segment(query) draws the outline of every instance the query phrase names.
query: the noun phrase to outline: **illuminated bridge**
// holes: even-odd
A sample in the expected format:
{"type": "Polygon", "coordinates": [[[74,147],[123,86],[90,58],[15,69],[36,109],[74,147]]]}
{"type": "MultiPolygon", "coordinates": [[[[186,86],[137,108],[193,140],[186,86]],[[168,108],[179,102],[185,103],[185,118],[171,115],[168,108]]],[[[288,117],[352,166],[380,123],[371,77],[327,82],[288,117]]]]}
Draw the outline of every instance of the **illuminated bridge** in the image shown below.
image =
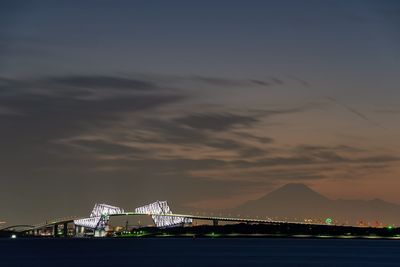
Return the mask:
{"type": "Polygon", "coordinates": [[[125,216],[141,216],[146,215],[151,217],[154,223],[157,228],[167,228],[180,226],[191,225],[194,220],[211,221],[215,227],[220,222],[230,222],[254,224],[284,224],[288,223],[295,224],[305,224],[307,223],[281,221],[266,219],[240,218],[236,217],[211,216],[207,216],[184,214],[177,214],[173,213],[168,205],[167,201],[156,201],[156,202],[143,206],[137,208],[133,211],[126,211],[122,208],[105,204],[95,204],[90,216],[85,218],[79,217],[68,217],[51,220],[35,225],[24,225],[19,231],[17,226],[9,226],[0,230],[0,231],[11,230],[28,235],[37,236],[49,235],[50,236],[70,236],[68,225],[74,223],[73,236],[78,236],[84,233],[85,229],[89,229],[93,231],[94,235],[100,237],[105,236],[109,226],[110,217],[125,216]]]}

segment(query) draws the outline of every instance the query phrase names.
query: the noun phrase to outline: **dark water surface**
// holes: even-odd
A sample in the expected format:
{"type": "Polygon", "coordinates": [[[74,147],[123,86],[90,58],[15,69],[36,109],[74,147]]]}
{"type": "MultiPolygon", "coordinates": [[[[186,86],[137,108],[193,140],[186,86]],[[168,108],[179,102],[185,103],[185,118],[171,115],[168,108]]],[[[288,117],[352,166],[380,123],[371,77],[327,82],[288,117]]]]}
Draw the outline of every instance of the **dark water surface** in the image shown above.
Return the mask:
{"type": "Polygon", "coordinates": [[[273,266],[400,266],[400,240],[371,240],[349,239],[316,239],[294,238],[221,238],[208,239],[196,238],[167,238],[115,239],[0,239],[0,267],[27,266],[165,266],[273,266]]]}

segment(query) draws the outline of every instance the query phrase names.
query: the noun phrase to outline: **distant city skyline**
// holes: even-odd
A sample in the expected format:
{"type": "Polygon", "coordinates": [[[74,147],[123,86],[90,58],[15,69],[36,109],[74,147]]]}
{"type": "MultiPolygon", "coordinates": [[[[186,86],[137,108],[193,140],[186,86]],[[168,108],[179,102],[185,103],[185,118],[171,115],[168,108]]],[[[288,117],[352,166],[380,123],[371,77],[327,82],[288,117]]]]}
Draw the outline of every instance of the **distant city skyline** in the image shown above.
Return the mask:
{"type": "Polygon", "coordinates": [[[400,57],[400,3],[396,1],[193,1],[20,1],[0,2],[0,221],[34,222],[47,216],[56,217],[68,214],[85,214],[96,201],[124,207],[137,206],[159,199],[167,199],[184,210],[231,208],[260,197],[284,184],[296,182],[306,184],[329,198],[368,199],[379,198],[399,204],[400,168],[400,109],[399,105],[400,57]]]}

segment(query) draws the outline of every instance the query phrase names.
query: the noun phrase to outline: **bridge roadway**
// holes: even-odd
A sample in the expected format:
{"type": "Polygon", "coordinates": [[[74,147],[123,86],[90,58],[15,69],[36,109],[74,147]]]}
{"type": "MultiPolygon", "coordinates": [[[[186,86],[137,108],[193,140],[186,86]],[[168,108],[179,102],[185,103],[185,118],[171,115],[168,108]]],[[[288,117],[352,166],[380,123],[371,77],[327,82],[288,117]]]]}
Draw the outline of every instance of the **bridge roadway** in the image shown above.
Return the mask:
{"type": "Polygon", "coordinates": [[[112,217],[119,216],[135,216],[146,215],[150,216],[152,215],[161,216],[180,217],[189,218],[195,220],[200,220],[213,221],[214,225],[216,225],[218,221],[235,222],[251,223],[274,224],[302,224],[319,225],[323,225],[319,223],[294,222],[284,221],[282,221],[267,219],[242,218],[238,217],[226,217],[210,216],[198,215],[176,214],[152,214],[144,213],[128,212],[124,212],[126,213],[114,214],[108,215],[112,217]]]}
{"type": "MultiPolygon", "coordinates": [[[[242,218],[238,217],[227,217],[211,216],[201,215],[179,214],[157,214],[147,213],[127,212],[122,213],[114,214],[107,215],[111,217],[126,216],[150,216],[154,215],[159,216],[163,216],[180,217],[189,218],[195,220],[212,221],[214,226],[218,225],[218,222],[228,222],[247,223],[270,224],[297,224],[320,225],[326,225],[321,223],[297,222],[283,221],[267,219],[242,218]]],[[[67,217],[50,220],[43,223],[38,224],[30,226],[20,232],[28,232],[49,227],[55,227],[55,228],[59,225],[64,225],[71,223],[75,220],[86,218],[84,217],[80,217],[70,216],[72,217],[67,217]]],[[[11,229],[16,226],[9,226],[6,228],[0,229],[1,230],[11,229]]]]}
{"type": "Polygon", "coordinates": [[[66,217],[55,219],[49,220],[45,222],[39,224],[33,225],[14,225],[5,227],[0,229],[0,231],[3,231],[14,230],[18,228],[24,228],[15,232],[26,233],[33,232],[33,231],[45,228],[53,227],[56,228],[60,225],[64,225],[64,228],[64,229],[68,229],[65,227],[68,223],[72,223],[75,219],[79,219],[83,217],[70,216],[72,217],[66,217]]]}
{"type": "Polygon", "coordinates": [[[36,226],[30,225],[13,225],[11,226],[7,226],[3,228],[0,228],[0,231],[3,231],[14,230],[18,228],[30,229],[36,226]]]}
{"type": "Polygon", "coordinates": [[[55,225],[68,223],[72,223],[74,220],[83,218],[84,217],[70,216],[68,217],[66,217],[49,220],[45,222],[38,224],[35,225],[31,228],[28,230],[32,230],[48,227],[55,225]]]}

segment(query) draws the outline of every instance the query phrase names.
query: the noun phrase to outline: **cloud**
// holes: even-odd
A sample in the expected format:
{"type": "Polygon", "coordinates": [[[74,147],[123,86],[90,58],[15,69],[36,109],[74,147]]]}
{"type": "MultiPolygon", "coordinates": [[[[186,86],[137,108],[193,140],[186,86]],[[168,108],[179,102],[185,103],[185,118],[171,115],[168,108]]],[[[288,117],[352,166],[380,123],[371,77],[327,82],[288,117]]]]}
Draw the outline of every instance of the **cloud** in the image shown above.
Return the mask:
{"type": "Polygon", "coordinates": [[[285,82],[281,79],[276,77],[272,77],[272,76],[265,79],[250,79],[249,81],[254,84],[260,86],[268,87],[269,86],[280,86],[285,84],[285,82]]]}
{"type": "Polygon", "coordinates": [[[93,140],[89,139],[85,140],[84,138],[79,140],[72,140],[67,143],[70,145],[74,145],[85,150],[89,153],[98,153],[108,155],[116,154],[117,155],[142,155],[146,153],[146,151],[142,149],[138,149],[138,148],[111,142],[104,140],[95,139],[93,140]]]}
{"type": "Polygon", "coordinates": [[[316,146],[302,145],[288,148],[274,148],[267,153],[264,152],[262,157],[242,159],[230,160],[225,161],[217,166],[203,169],[198,169],[191,172],[192,176],[211,177],[214,179],[228,181],[232,181],[247,179],[247,180],[272,183],[292,181],[305,182],[312,180],[333,179],[358,179],[363,177],[381,173],[386,168],[396,162],[400,161],[400,157],[389,155],[372,153],[364,149],[342,145],[334,146],[316,146]]]}
{"type": "MultiPolygon", "coordinates": [[[[89,191],[93,189],[93,183],[100,181],[91,197],[106,195],[111,191],[110,197],[127,194],[126,201],[130,203],[132,197],[139,199],[161,197],[179,201],[200,201],[206,198],[235,198],[240,195],[261,193],[268,186],[289,181],[305,182],[326,179],[352,179],[387,169],[399,160],[396,156],[374,153],[362,147],[340,143],[330,146],[314,144],[284,144],[273,128],[269,133],[269,119],[281,116],[288,116],[315,109],[319,106],[313,103],[291,107],[274,107],[261,108],[245,105],[237,110],[223,101],[203,110],[197,108],[207,104],[207,99],[198,99],[190,89],[201,83],[230,88],[229,82],[199,79],[195,83],[186,75],[181,85],[178,76],[163,84],[163,78],[143,75],[128,77],[93,75],[67,75],[30,79],[0,79],[0,122],[2,126],[0,133],[0,143],[4,178],[17,189],[22,180],[41,192],[37,185],[41,182],[51,184],[54,179],[71,179],[71,185],[79,181],[82,187],[89,191]],[[132,186],[143,189],[137,196],[130,196],[132,186]],[[128,185],[122,189],[118,185],[128,185]],[[18,168],[23,163],[24,169],[18,168]]],[[[243,79],[243,85],[251,83],[249,79],[243,79]]]]}
{"type": "MultiPolygon", "coordinates": [[[[120,146],[127,146],[127,149],[136,148],[147,152],[140,155],[141,159],[168,159],[172,158],[181,159],[211,159],[243,157],[257,157],[262,156],[266,153],[262,146],[270,143],[264,142],[257,146],[254,143],[254,138],[250,138],[244,139],[243,136],[239,137],[236,133],[228,131],[211,131],[203,129],[197,129],[191,128],[176,122],[174,118],[166,119],[143,118],[121,128],[115,127],[109,132],[103,130],[100,134],[93,131],[90,138],[105,140],[110,143],[117,144],[120,146]]],[[[82,140],[86,143],[87,135],[79,136],[69,139],[63,140],[59,143],[76,146],[77,140],[82,140]]],[[[256,142],[260,143],[258,139],[256,142]]]]}
{"type": "MultiPolygon", "coordinates": [[[[167,173],[185,175],[190,179],[195,179],[202,177],[213,180],[229,182],[234,181],[249,181],[263,183],[276,183],[286,181],[296,181],[303,182],[312,180],[331,179],[349,179],[348,173],[352,173],[352,179],[367,174],[371,174],[376,170],[381,170],[389,164],[400,159],[390,155],[379,155],[362,148],[346,145],[325,146],[308,144],[289,147],[276,146],[272,138],[255,135],[252,130],[256,128],[258,121],[253,121],[243,128],[239,128],[237,121],[242,122],[243,117],[254,116],[244,113],[203,113],[201,117],[202,123],[193,125],[182,122],[182,118],[193,117],[193,113],[187,116],[145,119],[139,121],[125,130],[126,134],[109,135],[109,142],[124,146],[128,149],[134,148],[145,152],[139,155],[120,152],[125,161],[121,161],[121,157],[115,161],[103,162],[103,166],[114,166],[113,170],[120,168],[130,168],[133,162],[142,161],[151,162],[162,169],[167,173]],[[208,120],[227,120],[223,127],[215,129],[207,124],[208,120]],[[369,164],[368,173],[364,165],[369,164]],[[125,140],[119,136],[128,136],[125,140]]],[[[309,107],[283,110],[270,110],[259,112],[269,116],[297,112],[301,112],[309,107]]],[[[106,155],[108,151],[97,151],[106,155]]],[[[196,119],[199,114],[194,114],[196,119]]]]}
{"type": "Polygon", "coordinates": [[[269,137],[263,136],[259,136],[252,134],[251,134],[247,132],[235,132],[236,135],[240,137],[243,137],[247,139],[254,140],[260,143],[265,144],[272,143],[273,141],[273,139],[269,137]]]}
{"type": "Polygon", "coordinates": [[[189,79],[195,82],[198,82],[211,85],[223,87],[240,86],[248,84],[246,80],[234,79],[216,77],[204,76],[200,76],[196,75],[194,76],[190,76],[186,78],[189,79]]]}
{"type": "Polygon", "coordinates": [[[89,76],[77,75],[70,75],[72,76],[54,77],[47,78],[44,82],[48,82],[60,85],[61,86],[66,86],[78,88],[87,88],[94,89],[105,88],[114,90],[117,89],[123,89],[136,90],[143,91],[156,89],[157,87],[153,82],[137,79],[109,76],[93,75],[89,76]]]}
{"type": "Polygon", "coordinates": [[[315,108],[320,106],[320,104],[318,103],[309,103],[298,107],[281,109],[252,109],[251,111],[255,113],[258,117],[267,117],[271,116],[280,115],[290,114],[303,112],[308,111],[315,108]]]}
{"type": "Polygon", "coordinates": [[[261,121],[261,119],[272,116],[296,113],[303,112],[315,107],[316,104],[311,103],[306,105],[299,107],[283,109],[252,109],[245,112],[237,113],[233,114],[228,112],[222,113],[209,112],[205,113],[198,113],[190,114],[180,117],[176,118],[175,121],[182,125],[195,129],[202,130],[207,130],[219,132],[220,131],[227,131],[236,128],[240,128],[253,126],[261,121]]]}
{"type": "Polygon", "coordinates": [[[189,76],[188,78],[195,82],[198,82],[210,85],[222,87],[227,87],[250,86],[260,86],[264,87],[273,86],[280,86],[285,84],[284,80],[280,78],[272,76],[262,79],[239,79],[225,78],[205,76],[199,76],[195,75],[197,76],[189,76]]]}
{"type": "Polygon", "coordinates": [[[303,79],[293,75],[288,75],[289,78],[297,82],[304,87],[311,87],[311,83],[303,79]]]}
{"type": "Polygon", "coordinates": [[[378,127],[383,128],[383,126],[371,119],[367,116],[359,111],[350,106],[343,103],[339,101],[335,98],[329,96],[325,96],[325,98],[332,102],[333,102],[341,106],[353,114],[367,122],[373,125],[378,127]]]}
{"type": "Polygon", "coordinates": [[[400,109],[377,109],[379,110],[375,110],[375,112],[379,113],[394,114],[400,114],[400,109]]]}
{"type": "MultiPolygon", "coordinates": [[[[121,152],[121,157],[114,158],[119,160],[123,158],[127,162],[139,160],[156,160],[158,165],[164,161],[171,165],[171,171],[176,168],[187,173],[192,177],[208,177],[214,179],[240,180],[247,179],[261,181],[276,181],[285,179],[290,180],[325,179],[333,175],[337,177],[344,166],[360,172],[367,163],[381,168],[382,164],[387,164],[398,159],[387,155],[374,155],[365,149],[347,145],[326,146],[318,145],[302,145],[286,148],[275,145],[274,140],[269,137],[257,135],[253,133],[261,119],[271,116],[301,112],[313,108],[313,104],[301,107],[286,109],[259,110],[255,111],[237,113],[227,112],[223,113],[215,112],[189,114],[184,116],[167,116],[163,118],[143,118],[128,126],[120,132],[116,129],[103,139],[110,143],[118,144],[124,152],[124,145],[128,151],[133,148],[145,152],[138,155],[121,152]],[[188,160],[190,168],[183,170],[183,164],[179,164],[179,168],[170,160],[188,160]],[[276,173],[275,178],[271,175],[276,173]]],[[[97,150],[99,154],[107,155],[107,151],[97,150]]],[[[111,166],[116,162],[110,162],[111,166]]]]}
{"type": "Polygon", "coordinates": [[[5,106],[0,106],[0,116],[19,116],[24,115],[21,112],[15,109],[10,108],[5,106]]]}
{"type": "Polygon", "coordinates": [[[87,100],[100,100],[108,98],[118,98],[135,94],[153,94],[161,92],[166,93],[170,92],[165,87],[161,89],[153,80],[142,78],[129,78],[117,76],[89,75],[67,75],[65,76],[55,76],[36,78],[34,79],[30,78],[20,79],[0,78],[0,97],[27,95],[67,98],[73,98],[87,100]]]}
{"type": "MultiPolygon", "coordinates": [[[[69,76],[63,79],[46,78],[34,79],[23,79],[17,80],[4,78],[0,80],[0,102],[7,104],[6,108],[1,109],[4,116],[0,116],[0,123],[2,127],[0,134],[1,157],[10,162],[9,168],[16,168],[15,163],[24,162],[26,168],[40,169],[52,162],[69,156],[76,157],[81,156],[72,149],[78,144],[71,144],[71,150],[60,146],[62,140],[69,140],[74,137],[83,135],[89,132],[96,132],[100,133],[115,126],[127,116],[133,119],[137,116],[184,100],[186,98],[177,92],[165,91],[155,86],[150,90],[158,93],[142,93],[143,87],[139,90],[133,89],[122,89],[126,92],[114,94],[111,88],[113,84],[121,86],[139,84],[136,80],[129,82],[118,77],[108,80],[110,95],[105,95],[101,93],[103,97],[97,97],[99,93],[95,91],[100,89],[93,80],[94,76],[89,77],[82,83],[82,79],[73,79],[69,76]],[[92,91],[87,93],[97,96],[92,98],[83,97],[89,84],[92,91]],[[87,87],[81,88],[83,83],[87,87]]],[[[86,141],[81,141],[80,147],[93,148],[93,158],[99,154],[116,153],[126,153],[127,147],[114,143],[103,143],[86,141]]],[[[63,166],[60,161],[57,166],[63,166]]],[[[152,84],[151,81],[144,84],[152,84]]],[[[87,159],[89,153],[85,153],[87,159]]]]}
{"type": "MultiPolygon", "coordinates": [[[[143,159],[149,160],[176,159],[207,160],[217,159],[221,167],[231,166],[241,169],[287,166],[316,165],[331,163],[358,163],[347,154],[361,153],[366,152],[350,146],[325,147],[305,145],[286,150],[275,146],[272,138],[258,135],[253,132],[261,122],[272,116],[302,112],[315,108],[314,103],[294,108],[278,109],[258,109],[239,112],[216,112],[190,113],[186,115],[162,114],[156,110],[164,106],[179,103],[188,98],[179,91],[162,90],[164,87],[158,85],[159,79],[132,78],[92,75],[71,75],[67,76],[17,81],[8,79],[0,79],[0,88],[6,89],[19,88],[19,94],[0,94],[0,98],[4,99],[11,108],[25,114],[24,118],[3,121],[3,125],[10,129],[20,128],[21,132],[5,131],[0,134],[4,139],[21,139],[23,134],[29,130],[33,134],[23,142],[30,148],[33,143],[66,145],[76,149],[80,149],[98,158],[134,160],[143,159]],[[112,88],[121,89],[119,94],[94,98],[81,97],[86,94],[96,94],[103,89],[113,91],[112,88]],[[154,116],[149,116],[149,111],[154,112],[154,116]]],[[[9,151],[13,143],[9,142],[9,151]]]]}
{"type": "Polygon", "coordinates": [[[310,145],[306,144],[308,145],[300,145],[295,148],[299,153],[310,153],[322,151],[347,152],[366,152],[366,150],[357,147],[346,145],[329,146],[315,145],[310,145]]]}
{"type": "Polygon", "coordinates": [[[259,121],[256,116],[252,115],[241,115],[226,113],[217,114],[213,113],[200,113],[196,114],[192,114],[182,117],[175,119],[176,122],[194,129],[198,129],[216,131],[225,131],[233,128],[236,126],[248,126],[256,123],[259,121]]]}

